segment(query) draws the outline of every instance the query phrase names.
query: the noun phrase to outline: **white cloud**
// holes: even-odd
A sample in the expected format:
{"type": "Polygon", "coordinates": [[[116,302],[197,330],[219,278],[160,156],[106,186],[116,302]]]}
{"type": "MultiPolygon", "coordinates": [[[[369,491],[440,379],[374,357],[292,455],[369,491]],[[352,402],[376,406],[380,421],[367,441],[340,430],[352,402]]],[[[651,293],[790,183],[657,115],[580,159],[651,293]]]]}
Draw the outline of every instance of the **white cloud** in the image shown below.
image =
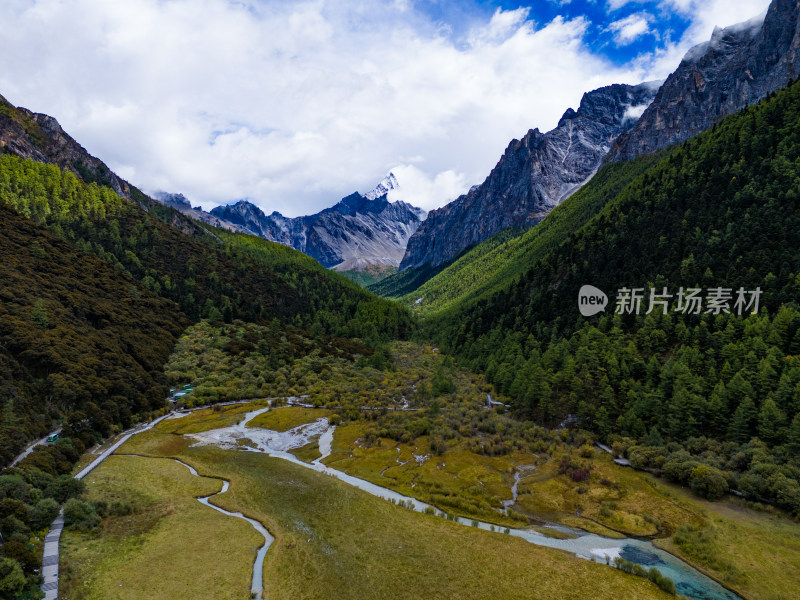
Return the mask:
{"type": "Polygon", "coordinates": [[[487,26],[474,29],[472,33],[470,41],[472,45],[476,45],[504,41],[524,26],[529,14],[530,8],[521,8],[511,10],[504,10],[497,8],[487,26]]]}
{"type": "Polygon", "coordinates": [[[419,189],[420,198],[403,198],[431,208],[484,179],[510,141],[532,127],[551,129],[568,106],[576,107],[584,91],[617,81],[636,82],[643,76],[643,68],[615,68],[586,49],[582,42],[587,21],[558,19],[535,27],[527,18],[527,9],[495,12],[457,40],[414,8],[413,3],[366,0],[360,3],[274,2],[211,0],[129,0],[123,3],[92,0],[10,0],[0,3],[0,41],[15,52],[0,53],[0,90],[11,102],[54,115],[76,139],[141,188],[184,192],[193,202],[207,207],[247,196],[268,211],[275,209],[291,215],[314,212],[355,190],[368,191],[390,169],[415,156],[415,181],[429,180],[429,185],[400,181],[405,188],[419,189]]]}
{"type": "Polygon", "coordinates": [[[645,2],[648,0],[607,0],[607,6],[610,11],[615,11],[631,3],[638,2],[645,2]]]}
{"type": "Polygon", "coordinates": [[[691,23],[683,37],[688,42],[695,44],[708,40],[715,26],[725,27],[745,21],[765,11],[770,4],[770,0],[660,0],[658,4],[659,10],[678,13],[690,19],[691,23]]]}
{"type": "Polygon", "coordinates": [[[664,42],[663,46],[652,54],[639,57],[635,63],[647,72],[650,79],[664,79],[676,68],[687,51],[694,46],[709,40],[715,27],[727,27],[750,19],[766,11],[771,0],[658,0],[656,7],[659,11],[678,14],[690,21],[690,25],[679,38],[675,39],[668,34],[663,36],[664,42]]]}
{"type": "Polygon", "coordinates": [[[499,10],[456,37],[445,25],[422,14],[411,0],[362,0],[358,2],[227,0],[5,0],[0,3],[0,41],[14,52],[0,52],[0,92],[14,103],[55,116],[75,138],[130,181],[144,189],[182,192],[206,208],[243,197],[251,198],[266,211],[279,210],[291,216],[316,212],[355,190],[367,191],[394,167],[404,192],[403,199],[432,209],[485,179],[511,139],[521,137],[530,128],[551,129],[567,107],[577,108],[582,92],[615,82],[634,83],[671,72],[689,45],[708,39],[714,24],[730,24],[764,10],[768,0],[660,0],[658,10],[680,10],[694,21],[681,40],[668,40],[663,50],[619,68],[587,50],[582,38],[591,24],[581,18],[532,24],[525,9],[499,10]]]}
{"type": "Polygon", "coordinates": [[[628,106],[625,111],[623,115],[623,120],[638,120],[650,104],[646,103],[645,104],[635,105],[628,106]]]}
{"type": "Polygon", "coordinates": [[[715,26],[726,27],[747,20],[767,10],[771,0],[606,0],[606,8],[612,12],[631,5],[647,6],[650,12],[659,15],[677,14],[690,21],[690,25],[679,39],[674,39],[661,50],[656,53],[656,57],[667,57],[665,65],[673,70],[684,53],[692,46],[708,40],[715,26]]]}
{"type": "Polygon", "coordinates": [[[454,199],[468,190],[469,186],[464,174],[449,170],[443,171],[431,176],[414,165],[406,164],[396,165],[391,169],[400,184],[400,189],[391,190],[388,195],[389,201],[403,200],[429,211],[442,205],[448,200],[454,199]]]}
{"type": "Polygon", "coordinates": [[[651,16],[644,12],[632,14],[609,24],[608,30],[614,33],[614,38],[617,45],[624,46],[632,43],[642,36],[651,33],[650,26],[651,16]]]}

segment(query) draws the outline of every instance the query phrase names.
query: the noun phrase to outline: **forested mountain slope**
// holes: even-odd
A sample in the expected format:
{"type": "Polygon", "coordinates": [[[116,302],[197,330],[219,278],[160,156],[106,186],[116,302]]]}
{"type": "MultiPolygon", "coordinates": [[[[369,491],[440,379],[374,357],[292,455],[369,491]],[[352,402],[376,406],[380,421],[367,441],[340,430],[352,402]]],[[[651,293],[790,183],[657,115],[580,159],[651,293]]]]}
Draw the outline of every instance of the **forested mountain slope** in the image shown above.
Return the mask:
{"type": "Polygon", "coordinates": [[[639,440],[656,430],[655,439],[684,443],[702,437],[732,445],[714,446],[715,467],[746,471],[752,455],[737,466],[725,463],[756,435],[771,453],[769,476],[748,484],[751,495],[779,499],[777,470],[797,487],[800,440],[800,314],[797,303],[800,274],[800,84],[796,84],[727,119],[709,131],[683,144],[631,182],[594,217],[533,263],[519,267],[520,277],[478,302],[457,304],[429,321],[427,329],[439,342],[514,398],[518,409],[544,423],[556,424],[568,414],[576,415],[579,424],[608,437],[619,433],[639,440]],[[702,308],[699,315],[677,311],[679,288],[699,288],[704,299],[715,287],[731,288],[730,314],[702,308]],[[578,311],[578,290],[585,284],[594,285],[611,296],[606,313],[585,319],[578,311]],[[612,315],[620,288],[644,288],[641,312],[612,315]],[[735,315],[736,289],[762,290],[758,315],[735,315]],[[673,296],[666,315],[659,304],[646,317],[651,287],[661,294],[664,287],[673,296]]]}
{"type": "MultiPolygon", "coordinates": [[[[507,229],[478,245],[440,271],[423,284],[400,298],[401,302],[414,308],[422,315],[429,315],[443,310],[456,303],[472,303],[509,283],[531,264],[561,243],[566,236],[577,230],[600,211],[608,200],[614,197],[628,184],[659,159],[651,155],[626,163],[616,163],[603,168],[589,183],[570,198],[555,208],[541,224],[527,230],[507,229]]],[[[370,288],[383,293],[391,282],[386,280],[382,289],[377,286],[370,288]]]]}
{"type": "Polygon", "coordinates": [[[154,295],[129,276],[93,255],[79,252],[74,246],[0,204],[0,218],[3,224],[0,248],[0,363],[3,404],[0,428],[0,462],[7,463],[30,438],[46,434],[67,408],[84,411],[101,433],[108,434],[111,422],[130,426],[132,417],[161,406],[166,393],[166,379],[161,372],[163,362],[189,320],[173,302],[154,295]]]}
{"type": "Polygon", "coordinates": [[[0,202],[3,206],[2,286],[8,318],[3,321],[1,337],[8,390],[0,417],[0,445],[4,450],[3,460],[8,460],[28,440],[52,427],[55,419],[79,412],[90,415],[88,431],[107,434],[112,424],[127,426],[133,418],[163,405],[167,390],[161,370],[182,328],[200,319],[259,322],[276,321],[281,328],[294,327],[323,339],[360,337],[372,344],[405,334],[411,322],[402,309],[370,294],[346,278],[329,272],[315,261],[287,247],[248,236],[222,232],[199,237],[187,235],[106,188],[82,182],[71,171],[6,154],[0,157],[0,202]]]}
{"type": "Polygon", "coordinates": [[[278,323],[278,329],[297,328],[293,340],[306,332],[320,345],[338,345],[359,352],[372,352],[366,345],[335,339],[358,337],[373,345],[405,334],[411,325],[408,315],[397,306],[373,296],[343,276],[331,273],[307,256],[281,245],[213,229],[154,201],[116,175],[69,136],[52,117],[17,108],[0,97],[0,204],[15,210],[4,209],[1,263],[4,320],[0,337],[7,394],[0,401],[0,461],[7,462],[30,439],[52,429],[55,421],[71,414],[91,416],[85,424],[75,421],[68,434],[80,435],[87,444],[98,434],[106,435],[112,425],[125,426],[152,409],[162,406],[167,393],[161,370],[181,329],[200,319],[278,323]]]}
{"type": "MultiPolygon", "coordinates": [[[[319,318],[320,311],[341,309],[342,302],[353,305],[340,315],[344,323],[353,317],[356,303],[374,301],[392,311],[387,302],[376,299],[345,278],[328,273],[315,261],[279,244],[266,242],[257,246],[262,249],[257,266],[246,236],[234,235],[221,238],[219,231],[205,241],[188,236],[114,194],[110,189],[82,183],[72,173],[59,171],[56,167],[6,156],[0,158],[0,190],[2,201],[75,242],[79,248],[91,251],[129,273],[155,292],[177,302],[192,319],[198,319],[215,307],[229,313],[229,317],[253,321],[261,319],[292,319],[299,325],[310,325],[319,318]]],[[[346,324],[327,327],[333,333],[347,335],[346,324]]]]}
{"type": "MultiPolygon", "coordinates": [[[[0,498],[5,509],[0,520],[3,597],[38,598],[43,532],[59,511],[59,504],[81,493],[82,484],[71,476],[74,463],[88,447],[164,408],[170,388],[163,369],[183,329],[200,319],[240,327],[246,321],[263,325],[270,335],[256,341],[259,347],[275,348],[283,361],[309,355],[340,358],[346,364],[384,356],[373,348],[408,333],[412,320],[403,308],[370,294],[344,276],[332,273],[310,258],[290,248],[250,236],[215,230],[156,202],[122,180],[68,136],[53,119],[0,102],[0,414],[0,465],[6,466],[32,440],[60,427],[60,439],[40,446],[0,476],[0,498]]],[[[235,339],[225,349],[244,357],[257,346],[248,339],[235,339]]]]}

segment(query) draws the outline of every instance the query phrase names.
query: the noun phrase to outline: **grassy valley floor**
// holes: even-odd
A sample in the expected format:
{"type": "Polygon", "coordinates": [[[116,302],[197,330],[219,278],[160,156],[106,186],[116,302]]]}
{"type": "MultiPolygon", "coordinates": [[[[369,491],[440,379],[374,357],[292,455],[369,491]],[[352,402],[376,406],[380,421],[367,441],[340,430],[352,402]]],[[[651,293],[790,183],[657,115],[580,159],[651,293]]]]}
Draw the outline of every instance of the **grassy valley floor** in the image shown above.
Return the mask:
{"type": "Polygon", "coordinates": [[[244,600],[249,597],[249,582],[255,550],[263,541],[247,523],[221,514],[198,503],[194,497],[212,494],[220,489],[220,481],[193,477],[185,467],[170,460],[120,456],[111,456],[87,478],[88,498],[109,502],[128,502],[135,508],[133,514],[106,518],[100,534],[69,532],[62,536],[62,561],[60,597],[85,600],[173,598],[206,598],[244,600]]]}
{"type": "MultiPolygon", "coordinates": [[[[614,464],[609,455],[591,446],[591,436],[581,431],[550,431],[486,407],[487,395],[503,400],[481,377],[462,370],[431,347],[408,343],[393,344],[382,361],[314,355],[283,363],[271,381],[263,376],[270,368],[268,351],[236,354],[227,346],[252,332],[243,323],[213,329],[202,324],[189,330],[166,368],[174,384],[192,382],[198,402],[207,394],[229,400],[250,396],[309,395],[305,402],[320,408],[282,407],[254,418],[248,426],[284,431],[325,417],[337,425],[326,465],[431,504],[446,512],[507,527],[530,527],[555,536],[570,535],[543,527],[548,521],[606,536],[655,538],[656,543],[750,600],[790,599],[800,584],[800,526],[777,511],[756,510],[735,498],[712,503],[652,475],[614,464]],[[511,510],[504,512],[516,481],[518,494],[511,510]]],[[[436,517],[414,513],[368,495],[334,479],[262,455],[188,446],[193,441],[183,435],[234,425],[249,411],[268,405],[263,401],[245,405],[219,406],[162,422],[154,431],[133,437],[120,451],[158,457],[176,456],[197,467],[201,473],[231,479],[231,490],[214,501],[262,521],[277,538],[264,566],[267,597],[310,597],[356,597],[534,597],[641,597],[660,593],[655,587],[610,569],[508,537],[465,528],[436,517]],[[584,583],[595,578],[610,586],[604,592],[584,583]],[[642,585],[646,591],[627,596],[623,590],[642,585]]],[[[108,531],[120,517],[112,517],[97,537],[67,533],[66,565],[80,581],[93,581],[91,565],[103,555],[110,559],[108,531]]],[[[146,556],[157,555],[172,534],[158,538],[158,531],[175,531],[174,513],[158,517],[144,534],[135,528],[124,538],[146,556]]],[[[104,499],[118,485],[94,479],[110,471],[117,482],[127,480],[134,498],[147,480],[125,475],[116,458],[88,478],[90,499],[104,499]]],[[[321,456],[316,437],[291,453],[309,463],[321,456]]],[[[103,565],[103,571],[136,574],[136,562],[103,565]]],[[[202,548],[196,561],[213,566],[214,545],[202,548]]],[[[148,503],[173,501],[167,492],[162,500],[147,500],[135,515],[155,513],[148,503]]],[[[193,501],[198,491],[185,496],[195,511],[205,508],[193,501]]],[[[102,578],[88,587],[109,592],[102,578]]],[[[184,580],[180,570],[159,575],[184,580]]],[[[200,486],[178,470],[188,486],[200,486]]],[[[247,581],[239,586],[247,594],[247,581]]]]}
{"type": "MultiPolygon", "coordinates": [[[[200,474],[230,479],[230,490],[213,501],[228,510],[239,511],[264,523],[277,539],[268,552],[264,570],[266,598],[490,598],[668,598],[646,580],[554,550],[537,547],[516,538],[469,528],[430,515],[415,513],[360,491],[334,479],[261,454],[219,450],[211,447],[189,448],[189,440],[168,431],[180,421],[166,421],[153,432],[134,437],[119,452],[146,454],[154,457],[175,456],[196,467],[200,474]]],[[[199,504],[193,497],[217,491],[220,482],[191,476],[185,468],[164,458],[114,456],[87,477],[89,499],[110,501],[120,496],[133,499],[136,509],[132,516],[107,518],[98,535],[66,533],[63,545],[63,566],[69,578],[63,589],[67,598],[248,598],[249,572],[259,540],[246,523],[226,517],[199,504]]]]}
{"type": "MultiPolygon", "coordinates": [[[[662,593],[649,582],[502,534],[475,530],[429,515],[415,513],[352,488],[335,479],[260,454],[191,446],[182,433],[203,431],[233,424],[246,412],[264,404],[202,410],[180,419],[165,420],[153,431],[133,437],[119,452],[143,456],[114,456],[87,478],[89,499],[109,502],[130,497],[136,508],[134,515],[108,518],[98,535],[66,533],[64,551],[67,598],[147,598],[154,580],[146,578],[137,583],[145,565],[164,561],[173,566],[158,573],[157,580],[177,598],[197,597],[209,585],[224,585],[247,598],[251,563],[260,539],[247,525],[201,506],[193,497],[218,491],[219,481],[191,477],[183,466],[160,457],[176,457],[196,467],[201,474],[230,479],[232,488],[213,502],[261,521],[277,538],[266,559],[264,575],[266,597],[471,598],[656,598],[662,593]]],[[[607,454],[584,446],[578,451],[565,445],[554,447],[549,455],[520,452],[501,457],[484,457],[457,447],[432,458],[423,438],[407,445],[384,439],[366,448],[357,422],[337,428],[329,465],[351,474],[467,516],[484,517],[487,510],[495,523],[516,527],[524,526],[515,513],[611,536],[662,536],[655,542],[749,599],[770,600],[789,599],[800,584],[800,527],[780,514],[753,510],[736,499],[710,503],[651,475],[615,465],[607,454]],[[476,501],[482,498],[510,499],[514,471],[520,468],[517,503],[510,519],[476,501]],[[591,477],[580,484],[558,470],[564,459],[590,465],[591,477]]],[[[315,420],[322,411],[286,406],[258,417],[259,423],[286,429],[315,420]]],[[[320,455],[309,446],[294,452],[309,461],[320,455]]]]}
{"type": "Polygon", "coordinates": [[[361,448],[346,427],[337,431],[335,453],[325,462],[332,467],[466,516],[474,516],[512,527],[524,526],[515,516],[520,515],[534,523],[543,520],[610,537],[655,537],[656,545],[671,552],[746,598],[769,600],[791,599],[800,587],[800,525],[779,511],[755,510],[742,501],[732,497],[716,502],[703,501],[688,490],[647,473],[616,465],[605,452],[583,448],[581,453],[563,446],[555,448],[550,456],[519,453],[489,459],[458,448],[418,464],[412,454],[425,454],[424,443],[411,448],[384,439],[378,447],[361,448]],[[477,497],[511,499],[512,471],[521,468],[517,502],[513,506],[514,519],[506,519],[494,509],[490,513],[473,503],[477,497]],[[578,483],[558,470],[565,456],[570,462],[589,466],[591,475],[587,481],[578,483]]]}
{"type": "Polygon", "coordinates": [[[670,538],[655,540],[656,545],[679,556],[702,571],[736,589],[743,597],[764,600],[783,600],[796,597],[800,586],[800,525],[781,514],[753,510],[740,501],[709,502],[695,497],[679,486],[663,484],[678,502],[699,512],[705,519],[700,527],[686,527],[670,538]]]}

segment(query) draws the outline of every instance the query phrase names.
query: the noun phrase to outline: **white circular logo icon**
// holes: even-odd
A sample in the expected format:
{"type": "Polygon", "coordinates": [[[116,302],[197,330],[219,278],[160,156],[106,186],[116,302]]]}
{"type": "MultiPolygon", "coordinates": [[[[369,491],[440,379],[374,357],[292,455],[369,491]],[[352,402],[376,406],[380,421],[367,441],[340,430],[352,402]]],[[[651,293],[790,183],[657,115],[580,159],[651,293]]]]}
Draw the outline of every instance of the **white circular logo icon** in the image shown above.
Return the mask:
{"type": "Polygon", "coordinates": [[[590,285],[584,285],[579,289],[578,302],[579,310],[582,315],[586,317],[592,316],[600,312],[604,311],[608,302],[608,298],[602,290],[590,285]]]}

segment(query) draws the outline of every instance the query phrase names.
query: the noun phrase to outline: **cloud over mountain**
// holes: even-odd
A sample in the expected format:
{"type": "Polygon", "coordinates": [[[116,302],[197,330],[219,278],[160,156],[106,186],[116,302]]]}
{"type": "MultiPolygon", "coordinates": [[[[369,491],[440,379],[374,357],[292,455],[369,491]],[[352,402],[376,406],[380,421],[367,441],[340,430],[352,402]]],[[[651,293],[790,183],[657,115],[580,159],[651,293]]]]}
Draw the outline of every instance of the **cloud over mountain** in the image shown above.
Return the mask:
{"type": "MultiPolygon", "coordinates": [[[[290,215],[310,213],[355,190],[366,191],[376,178],[390,171],[407,174],[407,189],[419,189],[419,198],[403,198],[426,209],[435,208],[482,181],[509,141],[532,127],[553,128],[565,106],[576,106],[583,92],[614,82],[632,83],[667,74],[690,42],[707,38],[714,24],[726,25],[761,11],[767,2],[670,0],[620,7],[604,16],[572,13],[545,19],[532,8],[488,11],[479,4],[437,3],[439,14],[413,2],[277,2],[209,0],[132,0],[122,3],[87,0],[11,0],[0,5],[0,38],[12,51],[0,55],[0,87],[11,102],[54,115],[72,133],[123,177],[146,189],[182,190],[206,208],[246,196],[266,211],[278,210],[290,215]],[[658,50],[620,64],[587,45],[586,36],[646,4],[657,29],[660,11],[679,12],[692,22],[680,39],[666,39],[658,50]]],[[[639,31],[632,22],[618,34],[629,38],[639,31]]]]}

